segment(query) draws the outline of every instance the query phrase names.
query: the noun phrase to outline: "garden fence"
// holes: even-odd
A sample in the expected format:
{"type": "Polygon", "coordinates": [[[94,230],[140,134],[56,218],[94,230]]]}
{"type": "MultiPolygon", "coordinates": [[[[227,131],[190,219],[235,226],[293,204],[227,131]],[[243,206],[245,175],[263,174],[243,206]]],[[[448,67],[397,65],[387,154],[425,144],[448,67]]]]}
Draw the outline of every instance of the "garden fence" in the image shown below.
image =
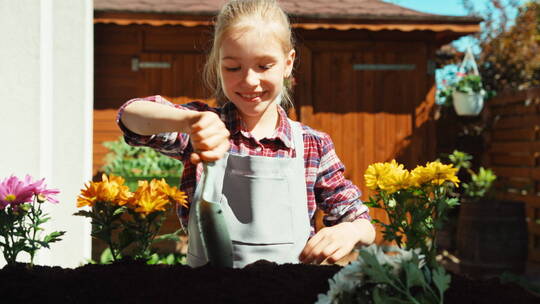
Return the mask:
{"type": "Polygon", "coordinates": [[[486,132],[487,146],[484,160],[487,166],[493,169],[498,177],[496,185],[498,198],[523,201],[526,203],[526,214],[529,231],[529,261],[540,261],[540,87],[515,92],[503,93],[488,101],[488,108],[484,116],[488,132],[486,132]]]}

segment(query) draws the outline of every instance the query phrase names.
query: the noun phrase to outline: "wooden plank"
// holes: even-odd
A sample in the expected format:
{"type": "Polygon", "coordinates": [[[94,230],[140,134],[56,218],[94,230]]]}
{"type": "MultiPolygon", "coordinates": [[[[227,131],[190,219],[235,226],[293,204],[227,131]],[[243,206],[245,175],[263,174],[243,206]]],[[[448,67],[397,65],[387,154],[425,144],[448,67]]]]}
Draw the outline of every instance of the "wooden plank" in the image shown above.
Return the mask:
{"type": "Polygon", "coordinates": [[[532,251],[531,249],[528,253],[528,260],[534,262],[540,262],[540,250],[532,251]]]}
{"type": "Polygon", "coordinates": [[[507,129],[495,130],[490,133],[490,140],[494,142],[507,141],[535,141],[537,132],[538,131],[536,127],[528,127],[530,128],[511,129],[507,129]]]}
{"type": "Polygon", "coordinates": [[[513,115],[511,116],[505,116],[500,118],[493,123],[493,129],[497,130],[500,129],[511,129],[522,128],[533,127],[540,124],[540,115],[513,115]]]}
{"type": "Polygon", "coordinates": [[[144,40],[144,51],[151,52],[174,52],[178,51],[185,52],[192,52],[200,54],[204,53],[204,48],[210,40],[210,32],[208,27],[202,27],[201,26],[188,28],[182,27],[145,27],[143,32],[144,40]]]}
{"type": "Polygon", "coordinates": [[[498,192],[495,196],[499,199],[504,199],[514,201],[521,201],[525,202],[528,206],[536,208],[540,208],[540,196],[526,195],[521,195],[509,193],[500,193],[498,192]]]}
{"type": "Polygon", "coordinates": [[[118,54],[131,55],[140,53],[142,50],[142,27],[138,26],[129,26],[131,27],[112,25],[98,24],[94,26],[94,50],[95,54],[118,54]]]}
{"type": "Polygon", "coordinates": [[[526,154],[517,155],[498,153],[490,153],[489,156],[491,161],[489,165],[502,166],[523,166],[534,167],[536,158],[534,155],[526,154]]]}
{"type": "Polygon", "coordinates": [[[535,184],[536,184],[533,180],[529,179],[524,179],[506,178],[499,175],[494,183],[495,190],[507,192],[510,191],[516,191],[521,194],[533,194],[537,192],[535,188],[535,184]]]}
{"type": "MultiPolygon", "coordinates": [[[[528,225],[529,233],[538,236],[536,237],[540,237],[540,225],[530,222],[529,223],[528,225]]],[[[537,249],[540,251],[540,248],[537,249]]]]}
{"type": "Polygon", "coordinates": [[[102,77],[108,75],[122,75],[129,74],[133,73],[132,68],[132,60],[135,56],[128,54],[96,54],[94,58],[94,73],[95,77],[102,77]]]}
{"type": "Polygon", "coordinates": [[[487,152],[491,154],[494,153],[516,153],[514,152],[522,153],[526,153],[533,154],[536,146],[532,142],[518,141],[510,141],[508,142],[492,142],[487,152]]]}
{"type": "MultiPolygon", "coordinates": [[[[425,48],[425,44],[423,42],[413,41],[396,42],[388,41],[352,41],[348,42],[328,40],[316,40],[314,41],[306,41],[305,44],[314,51],[334,52],[337,51],[356,51],[361,50],[366,52],[383,53],[391,51],[399,53],[401,52],[410,53],[417,53],[419,49],[425,48]]],[[[372,64],[384,63],[386,62],[372,62],[372,64]]],[[[360,64],[365,62],[354,62],[360,64]]]]}
{"type": "Polygon", "coordinates": [[[540,180],[540,168],[515,167],[492,166],[491,168],[497,176],[510,177],[525,178],[529,178],[537,180],[540,180]]]}
{"type": "Polygon", "coordinates": [[[508,104],[501,106],[493,106],[489,108],[490,115],[494,116],[499,115],[503,116],[510,115],[516,115],[535,114],[539,113],[539,105],[535,103],[526,103],[524,101],[514,104],[508,104]]]}
{"type": "Polygon", "coordinates": [[[529,223],[535,223],[535,220],[540,218],[538,215],[539,211],[539,208],[536,208],[529,205],[527,205],[526,208],[526,216],[529,223]]]}
{"type": "Polygon", "coordinates": [[[530,88],[532,89],[517,91],[509,91],[501,93],[497,96],[493,98],[488,101],[488,105],[501,105],[518,102],[523,101],[528,99],[532,99],[540,97],[540,88],[530,88]]]}

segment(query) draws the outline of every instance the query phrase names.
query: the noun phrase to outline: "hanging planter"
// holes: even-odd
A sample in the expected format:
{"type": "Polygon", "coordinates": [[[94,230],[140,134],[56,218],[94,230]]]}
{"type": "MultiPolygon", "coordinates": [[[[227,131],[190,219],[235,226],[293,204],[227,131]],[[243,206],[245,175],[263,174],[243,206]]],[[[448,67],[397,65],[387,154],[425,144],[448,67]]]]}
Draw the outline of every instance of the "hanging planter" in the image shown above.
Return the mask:
{"type": "Polygon", "coordinates": [[[479,114],[483,108],[484,102],[484,95],[482,91],[477,93],[473,92],[467,93],[456,91],[452,92],[453,105],[455,110],[458,115],[463,116],[475,116],[479,114]]]}
{"type": "Polygon", "coordinates": [[[456,77],[446,88],[439,93],[439,96],[446,99],[448,103],[452,103],[457,114],[461,116],[478,116],[483,108],[484,102],[485,92],[483,88],[481,76],[480,75],[470,47],[469,47],[466,52],[465,56],[459,67],[456,77]]]}

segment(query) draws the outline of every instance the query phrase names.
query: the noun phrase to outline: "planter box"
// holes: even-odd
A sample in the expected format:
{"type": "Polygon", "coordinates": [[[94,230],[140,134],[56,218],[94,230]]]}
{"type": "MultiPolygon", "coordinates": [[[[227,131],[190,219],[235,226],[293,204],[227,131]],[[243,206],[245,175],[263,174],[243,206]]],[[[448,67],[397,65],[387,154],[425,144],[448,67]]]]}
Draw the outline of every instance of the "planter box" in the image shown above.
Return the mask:
{"type": "MultiPolygon", "coordinates": [[[[0,292],[3,303],[239,303],[296,303],[315,303],[319,293],[325,293],[328,288],[328,279],[342,268],[338,266],[322,266],[295,264],[277,265],[263,260],[241,269],[228,269],[205,266],[195,269],[186,266],[146,265],[142,263],[130,261],[116,263],[112,265],[87,265],[74,269],[63,269],[59,267],[48,267],[36,266],[29,271],[23,263],[0,270],[0,292]]],[[[495,279],[486,281],[472,280],[462,276],[453,275],[451,288],[446,292],[445,303],[477,303],[538,303],[539,299],[513,284],[501,284],[495,279]]]]}

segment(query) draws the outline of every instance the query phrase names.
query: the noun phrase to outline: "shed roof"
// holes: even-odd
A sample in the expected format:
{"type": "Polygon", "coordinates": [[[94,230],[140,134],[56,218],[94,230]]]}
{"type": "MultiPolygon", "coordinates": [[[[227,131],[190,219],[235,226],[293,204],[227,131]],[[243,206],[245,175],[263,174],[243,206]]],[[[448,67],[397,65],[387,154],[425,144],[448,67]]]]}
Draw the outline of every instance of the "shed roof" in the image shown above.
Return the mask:
{"type": "MultiPolygon", "coordinates": [[[[378,0],[278,0],[280,4],[291,17],[293,27],[309,29],[327,28],[342,30],[358,29],[379,30],[399,30],[403,31],[424,30],[439,32],[449,31],[459,33],[463,35],[478,32],[481,19],[476,17],[462,16],[449,16],[430,14],[421,12],[378,0]]],[[[138,24],[165,25],[182,25],[186,26],[207,25],[212,24],[212,19],[227,0],[94,0],[95,23],[138,24]]]]}

